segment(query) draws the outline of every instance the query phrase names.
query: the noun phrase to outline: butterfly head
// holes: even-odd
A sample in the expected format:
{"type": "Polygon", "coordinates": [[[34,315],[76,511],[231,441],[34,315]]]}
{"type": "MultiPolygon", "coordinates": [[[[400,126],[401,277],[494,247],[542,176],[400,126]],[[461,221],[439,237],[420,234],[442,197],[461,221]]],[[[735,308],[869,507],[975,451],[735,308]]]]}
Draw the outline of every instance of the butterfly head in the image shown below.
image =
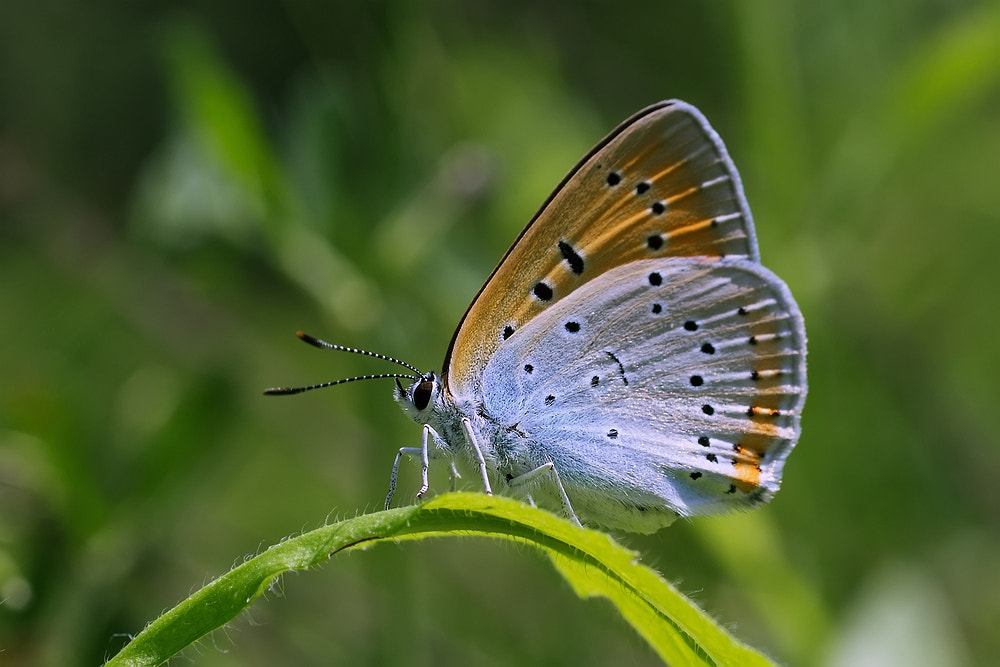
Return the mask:
{"type": "Polygon", "coordinates": [[[436,410],[442,400],[441,379],[433,372],[427,372],[414,380],[408,387],[404,387],[398,377],[395,382],[394,398],[408,416],[418,423],[427,423],[436,410]]]}

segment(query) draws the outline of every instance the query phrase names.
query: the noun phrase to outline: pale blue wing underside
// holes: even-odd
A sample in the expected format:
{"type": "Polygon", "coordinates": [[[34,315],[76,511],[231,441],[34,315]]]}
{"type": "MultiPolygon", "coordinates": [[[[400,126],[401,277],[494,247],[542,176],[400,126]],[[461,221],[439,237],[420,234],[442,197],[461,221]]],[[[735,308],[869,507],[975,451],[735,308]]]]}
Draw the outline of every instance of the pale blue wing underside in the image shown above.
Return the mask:
{"type": "Polygon", "coordinates": [[[646,521],[663,525],[665,513],[689,516],[744,506],[769,498],[779,487],[783,464],[799,435],[801,407],[806,393],[804,328],[799,310],[783,282],[759,264],[743,259],[662,258],[634,262],[612,270],[579,287],[573,294],[540,313],[500,346],[482,374],[481,396],[457,397],[481,405],[483,415],[508,430],[494,453],[502,469],[508,461],[515,476],[525,468],[552,460],[579,515],[595,522],[643,531],[646,521]]]}

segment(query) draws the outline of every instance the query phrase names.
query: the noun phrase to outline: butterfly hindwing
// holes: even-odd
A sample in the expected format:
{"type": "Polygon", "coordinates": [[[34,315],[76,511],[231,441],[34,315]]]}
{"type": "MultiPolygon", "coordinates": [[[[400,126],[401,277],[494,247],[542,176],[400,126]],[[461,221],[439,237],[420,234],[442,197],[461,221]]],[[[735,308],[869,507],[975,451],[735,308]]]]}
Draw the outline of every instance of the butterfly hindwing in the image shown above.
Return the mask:
{"type": "Polygon", "coordinates": [[[574,168],[511,247],[464,316],[449,347],[444,366],[447,390],[456,396],[472,396],[476,391],[483,367],[501,343],[538,314],[567,297],[585,283],[622,264],[657,257],[743,257],[757,262],[758,256],[751,217],[743,195],[739,177],[718,137],[698,110],[680,101],[667,101],[644,109],[620,125],[574,168]]]}
{"type": "Polygon", "coordinates": [[[803,326],[799,311],[783,283],[760,265],[745,259],[703,260],[684,258],[665,258],[635,262],[607,271],[534,318],[500,346],[483,372],[483,412],[502,426],[515,428],[525,450],[512,458],[554,463],[579,514],[595,522],[643,532],[657,528],[674,516],[704,514],[768,499],[779,487],[783,463],[798,436],[801,407],[806,391],[803,326]]]}

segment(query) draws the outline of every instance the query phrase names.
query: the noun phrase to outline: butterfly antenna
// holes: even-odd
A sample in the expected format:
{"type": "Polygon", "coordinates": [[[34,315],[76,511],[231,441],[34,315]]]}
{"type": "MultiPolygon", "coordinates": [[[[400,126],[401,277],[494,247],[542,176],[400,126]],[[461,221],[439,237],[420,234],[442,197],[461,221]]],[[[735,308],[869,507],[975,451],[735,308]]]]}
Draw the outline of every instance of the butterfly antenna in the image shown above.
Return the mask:
{"type": "Polygon", "coordinates": [[[355,381],[363,380],[389,378],[403,378],[416,380],[421,377],[407,374],[389,373],[378,374],[358,376],[306,386],[296,387],[275,387],[266,389],[263,393],[266,395],[290,395],[355,381]]]}
{"type": "Polygon", "coordinates": [[[395,363],[411,370],[415,374],[389,373],[364,375],[299,387],[277,387],[269,388],[264,391],[264,395],[290,395],[350,382],[362,380],[390,378],[402,378],[416,380],[423,376],[419,369],[401,360],[385,355],[365,350],[331,343],[299,331],[296,335],[303,341],[317,348],[345,352],[367,356],[395,363]]]}
{"type": "MultiPolygon", "coordinates": [[[[309,335],[299,330],[296,335],[303,341],[315,347],[322,349],[328,349],[336,351],[340,351],[367,356],[395,363],[404,367],[414,372],[418,376],[422,375],[421,371],[413,366],[401,360],[385,355],[361,349],[348,347],[327,342],[309,335]]],[[[410,377],[408,375],[399,377],[410,377]]]]}

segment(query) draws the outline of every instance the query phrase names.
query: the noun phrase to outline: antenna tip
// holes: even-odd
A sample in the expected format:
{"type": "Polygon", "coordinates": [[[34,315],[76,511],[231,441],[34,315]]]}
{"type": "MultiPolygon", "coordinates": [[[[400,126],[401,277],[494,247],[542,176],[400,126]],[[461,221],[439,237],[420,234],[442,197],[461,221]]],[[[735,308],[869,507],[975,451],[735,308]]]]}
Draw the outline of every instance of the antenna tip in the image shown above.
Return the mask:
{"type": "Polygon", "coordinates": [[[301,331],[297,332],[297,337],[301,340],[315,347],[319,348],[334,347],[324,341],[323,341],[301,331]]]}
{"type": "Polygon", "coordinates": [[[279,387],[272,387],[264,390],[263,395],[289,395],[299,393],[302,391],[301,388],[279,387]]]}

